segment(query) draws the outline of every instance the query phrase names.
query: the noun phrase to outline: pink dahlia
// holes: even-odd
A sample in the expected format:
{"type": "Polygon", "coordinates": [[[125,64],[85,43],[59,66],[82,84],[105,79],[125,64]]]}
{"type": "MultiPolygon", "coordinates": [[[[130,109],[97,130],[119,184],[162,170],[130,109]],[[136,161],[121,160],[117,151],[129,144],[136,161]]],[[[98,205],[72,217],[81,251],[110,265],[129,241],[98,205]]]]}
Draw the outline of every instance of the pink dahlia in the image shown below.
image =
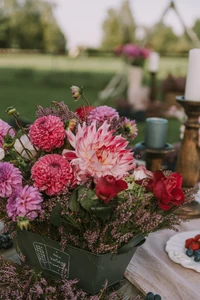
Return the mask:
{"type": "Polygon", "coordinates": [[[61,147],[64,143],[64,140],[66,136],[65,132],[64,123],[59,119],[61,118],[51,115],[47,116],[44,116],[39,118],[31,125],[29,133],[30,137],[31,143],[40,149],[45,150],[43,151],[49,152],[53,149],[61,147]]]}
{"type": "Polygon", "coordinates": [[[0,146],[1,148],[4,143],[4,137],[7,135],[5,134],[10,134],[13,138],[15,134],[13,130],[9,124],[0,119],[0,146]]]}
{"type": "Polygon", "coordinates": [[[99,178],[103,176],[111,175],[118,179],[122,178],[129,173],[127,172],[135,167],[135,163],[132,152],[126,149],[128,143],[124,137],[118,136],[113,136],[113,131],[108,130],[110,125],[105,121],[97,130],[96,124],[95,120],[91,125],[87,126],[83,122],[83,127],[79,123],[77,133],[75,136],[69,129],[67,132],[67,136],[70,143],[74,148],[74,151],[66,150],[63,151],[63,155],[68,159],[69,157],[71,160],[71,164],[76,167],[77,173],[78,171],[77,177],[82,177],[90,175],[96,178],[99,178]]]}
{"type": "Polygon", "coordinates": [[[9,197],[8,202],[6,208],[7,208],[8,216],[12,217],[13,221],[17,221],[17,217],[25,217],[25,216],[31,221],[35,219],[38,215],[39,211],[41,211],[41,204],[43,200],[41,195],[37,188],[30,186],[26,185],[24,188],[20,187],[9,197]]]}
{"type": "Polygon", "coordinates": [[[114,118],[116,117],[119,118],[119,115],[116,109],[110,107],[105,105],[106,106],[101,106],[97,107],[90,112],[88,116],[88,122],[91,123],[94,121],[97,121],[102,123],[107,120],[110,121],[114,118]]]}
{"type": "Polygon", "coordinates": [[[64,158],[60,155],[56,154],[49,154],[42,157],[36,162],[32,168],[31,172],[31,176],[34,182],[34,186],[38,188],[40,192],[41,191],[45,191],[46,194],[50,196],[53,195],[59,195],[63,192],[68,190],[67,189],[70,185],[73,179],[73,174],[71,166],[69,162],[64,158]]]}
{"type": "Polygon", "coordinates": [[[14,167],[11,163],[7,162],[0,162],[0,197],[5,198],[9,197],[13,192],[16,189],[20,186],[22,185],[22,176],[18,168],[14,167]]]}

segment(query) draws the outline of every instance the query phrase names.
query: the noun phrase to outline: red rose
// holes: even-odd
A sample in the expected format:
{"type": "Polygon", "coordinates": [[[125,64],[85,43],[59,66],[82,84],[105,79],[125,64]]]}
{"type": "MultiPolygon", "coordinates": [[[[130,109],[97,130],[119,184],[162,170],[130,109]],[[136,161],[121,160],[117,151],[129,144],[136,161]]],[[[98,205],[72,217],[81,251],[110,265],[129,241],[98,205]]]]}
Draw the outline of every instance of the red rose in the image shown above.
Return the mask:
{"type": "Polygon", "coordinates": [[[95,190],[97,197],[104,201],[106,204],[121,191],[127,189],[128,185],[127,184],[124,180],[116,180],[115,176],[107,175],[103,177],[102,177],[97,181],[95,190]]]}
{"type": "Polygon", "coordinates": [[[177,206],[183,203],[184,201],[184,194],[182,190],[181,191],[182,181],[182,176],[178,173],[172,173],[170,176],[166,177],[163,173],[162,171],[155,171],[153,175],[153,179],[148,179],[146,188],[151,191],[154,195],[158,202],[159,207],[163,209],[164,210],[168,210],[173,206],[171,205],[177,206]]]}
{"type": "Polygon", "coordinates": [[[87,118],[89,114],[95,107],[89,106],[82,106],[78,108],[75,110],[75,111],[82,121],[85,121],[87,118]]]}

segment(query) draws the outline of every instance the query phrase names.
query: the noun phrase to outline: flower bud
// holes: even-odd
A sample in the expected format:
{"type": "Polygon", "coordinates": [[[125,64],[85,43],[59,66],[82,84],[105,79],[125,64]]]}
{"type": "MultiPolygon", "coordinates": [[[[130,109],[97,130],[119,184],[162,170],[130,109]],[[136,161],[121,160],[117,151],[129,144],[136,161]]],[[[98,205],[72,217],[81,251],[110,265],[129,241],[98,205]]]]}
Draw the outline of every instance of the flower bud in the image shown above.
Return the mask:
{"type": "Polygon", "coordinates": [[[6,109],[6,113],[9,115],[12,115],[18,112],[17,111],[14,107],[15,106],[11,106],[6,109]]]}
{"type": "Polygon", "coordinates": [[[0,148],[0,161],[4,159],[5,155],[5,150],[2,148],[0,148]]]}
{"type": "Polygon", "coordinates": [[[73,119],[69,120],[66,126],[66,129],[71,129],[69,130],[73,131],[76,125],[77,121],[76,119],[73,119]]]}
{"type": "Polygon", "coordinates": [[[80,88],[77,86],[73,86],[71,87],[72,95],[72,96],[76,101],[81,97],[82,93],[82,88],[80,88]]]}
{"type": "Polygon", "coordinates": [[[28,230],[30,227],[30,223],[28,219],[26,218],[17,218],[19,219],[17,223],[17,226],[22,230],[28,230]]]}

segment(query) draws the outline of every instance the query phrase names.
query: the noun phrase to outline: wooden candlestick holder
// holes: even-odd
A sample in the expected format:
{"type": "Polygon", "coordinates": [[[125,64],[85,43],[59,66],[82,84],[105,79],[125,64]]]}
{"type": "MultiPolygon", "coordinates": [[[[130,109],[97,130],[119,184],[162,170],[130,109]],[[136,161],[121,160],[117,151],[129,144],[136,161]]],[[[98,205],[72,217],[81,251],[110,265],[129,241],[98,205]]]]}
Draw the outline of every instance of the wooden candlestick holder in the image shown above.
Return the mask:
{"type": "Polygon", "coordinates": [[[161,169],[162,167],[162,162],[166,154],[167,154],[170,152],[176,151],[172,145],[168,144],[166,144],[164,148],[160,149],[154,149],[148,148],[146,147],[144,142],[142,142],[137,144],[136,143],[136,148],[137,152],[140,151],[145,151],[145,156],[146,168],[151,171],[154,172],[161,169]]]}
{"type": "MultiPolygon", "coordinates": [[[[200,102],[194,101],[185,100],[183,96],[179,96],[175,98],[179,104],[183,107],[188,118],[184,125],[185,125],[184,137],[181,146],[177,161],[176,170],[177,172],[181,173],[183,181],[183,187],[187,188],[196,186],[199,180],[200,162],[199,147],[198,143],[199,137],[199,130],[200,126],[199,122],[200,112],[200,102]]],[[[200,215],[200,202],[194,201],[189,205],[185,206],[185,216],[188,218],[194,218],[200,215]]]]}
{"type": "Polygon", "coordinates": [[[150,88],[150,98],[151,102],[154,102],[156,99],[156,72],[150,72],[151,79],[150,88]]]}

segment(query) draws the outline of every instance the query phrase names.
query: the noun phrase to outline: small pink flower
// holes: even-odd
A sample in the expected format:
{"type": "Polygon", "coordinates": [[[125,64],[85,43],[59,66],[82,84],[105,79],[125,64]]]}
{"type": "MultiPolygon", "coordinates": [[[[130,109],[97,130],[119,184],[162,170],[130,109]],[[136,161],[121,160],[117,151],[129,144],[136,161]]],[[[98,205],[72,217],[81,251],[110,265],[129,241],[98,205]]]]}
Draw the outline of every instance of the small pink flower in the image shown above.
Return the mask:
{"type": "Polygon", "coordinates": [[[15,134],[13,130],[9,124],[0,119],[0,146],[1,148],[4,143],[4,137],[8,134],[12,136],[13,138],[15,135],[15,134]]]}
{"type": "Polygon", "coordinates": [[[38,188],[40,192],[41,191],[45,191],[46,194],[50,196],[55,195],[59,195],[63,192],[67,192],[68,188],[73,180],[73,174],[72,169],[69,162],[64,158],[60,155],[56,154],[49,154],[42,157],[36,162],[32,168],[31,172],[31,176],[34,182],[34,186],[38,188]]]}
{"type": "Polygon", "coordinates": [[[130,120],[126,118],[125,118],[124,122],[122,124],[122,130],[124,134],[125,134],[127,138],[133,139],[137,136],[138,132],[138,130],[135,120],[130,120]]]}
{"type": "Polygon", "coordinates": [[[40,118],[39,118],[31,125],[29,133],[31,142],[33,145],[49,153],[52,149],[59,148],[64,144],[64,140],[66,136],[65,132],[64,123],[59,119],[61,118],[51,115],[47,116],[44,116],[40,118]]]}
{"type": "Polygon", "coordinates": [[[145,179],[146,178],[151,178],[152,180],[153,176],[153,173],[151,171],[147,170],[145,166],[143,165],[142,165],[138,166],[138,167],[134,169],[134,174],[133,172],[134,178],[136,181],[145,179]]]}
{"type": "Polygon", "coordinates": [[[5,198],[9,197],[13,192],[16,189],[20,186],[22,185],[22,176],[18,168],[14,167],[11,163],[7,162],[0,162],[0,197],[5,198]]]}
{"type": "Polygon", "coordinates": [[[20,187],[12,194],[8,200],[7,207],[8,217],[12,217],[13,221],[17,221],[17,217],[26,217],[31,221],[35,219],[38,215],[39,211],[41,211],[41,204],[43,201],[42,197],[40,193],[37,188],[30,186],[26,185],[24,188],[20,187]]]}
{"type": "Polygon", "coordinates": [[[89,113],[88,118],[88,122],[91,123],[94,121],[97,121],[103,123],[104,121],[108,121],[109,123],[114,117],[119,118],[119,115],[116,109],[110,107],[105,105],[106,106],[100,106],[95,108],[89,113]]]}

